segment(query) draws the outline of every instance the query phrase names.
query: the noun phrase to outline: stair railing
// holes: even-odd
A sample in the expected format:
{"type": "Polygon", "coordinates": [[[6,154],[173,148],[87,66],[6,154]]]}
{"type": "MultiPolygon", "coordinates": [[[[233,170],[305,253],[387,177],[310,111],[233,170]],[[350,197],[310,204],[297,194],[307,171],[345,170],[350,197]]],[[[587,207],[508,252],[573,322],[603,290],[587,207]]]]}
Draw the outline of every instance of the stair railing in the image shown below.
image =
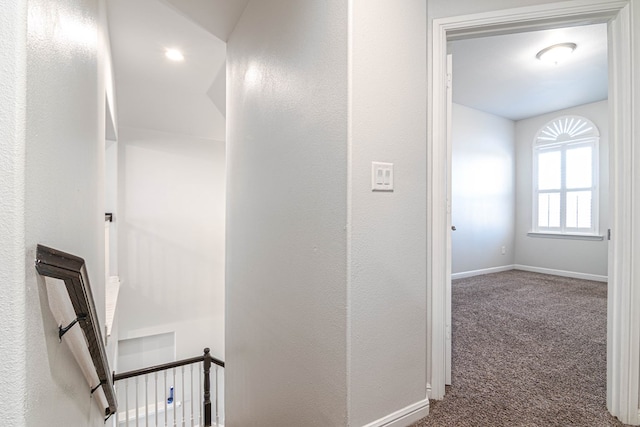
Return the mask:
{"type": "MultiPolygon", "coordinates": [[[[70,347],[80,367],[85,366],[89,363],[87,359],[92,363],[95,374],[84,372],[91,387],[91,395],[101,389],[105,399],[105,414],[106,420],[117,411],[117,402],[112,381],[105,347],[100,328],[87,270],[84,259],[43,245],[37,245],[35,268],[43,276],[63,281],[73,314],[67,313],[58,313],[58,317],[69,317],[64,324],[59,323],[59,334],[60,342],[77,323],[80,327],[84,338],[79,334],[78,339],[83,341],[82,345],[70,347]],[[74,351],[86,344],[87,356],[81,351],[74,351]]],[[[59,285],[55,284],[49,291],[49,297],[59,294],[59,285]]],[[[75,336],[72,330],[71,339],[75,336]]]]}
{"type": "Polygon", "coordinates": [[[221,421],[219,384],[220,368],[224,368],[224,362],[211,356],[209,348],[204,348],[204,355],[168,363],[112,375],[121,409],[125,411],[116,413],[116,426],[187,426],[219,426],[221,421]],[[214,364],[214,381],[213,406],[211,396],[211,369],[214,364]],[[196,368],[197,388],[194,378],[194,366],[196,368]],[[158,385],[162,387],[162,393],[158,394],[158,385]],[[185,378],[185,370],[188,366],[189,373],[185,378]],[[148,402],[152,393],[153,403],[148,402]],[[198,406],[193,405],[198,399],[198,406]],[[215,418],[215,424],[211,423],[215,418]]]}

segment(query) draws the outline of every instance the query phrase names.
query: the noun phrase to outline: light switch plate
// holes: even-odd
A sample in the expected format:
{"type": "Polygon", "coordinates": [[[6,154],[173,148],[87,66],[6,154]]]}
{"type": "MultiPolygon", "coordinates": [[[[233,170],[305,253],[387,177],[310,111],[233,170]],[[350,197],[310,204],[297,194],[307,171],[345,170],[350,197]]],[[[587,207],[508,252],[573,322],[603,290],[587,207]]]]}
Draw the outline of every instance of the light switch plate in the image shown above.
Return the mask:
{"type": "Polygon", "coordinates": [[[393,167],[393,163],[376,162],[372,162],[372,191],[394,191],[393,167]]]}

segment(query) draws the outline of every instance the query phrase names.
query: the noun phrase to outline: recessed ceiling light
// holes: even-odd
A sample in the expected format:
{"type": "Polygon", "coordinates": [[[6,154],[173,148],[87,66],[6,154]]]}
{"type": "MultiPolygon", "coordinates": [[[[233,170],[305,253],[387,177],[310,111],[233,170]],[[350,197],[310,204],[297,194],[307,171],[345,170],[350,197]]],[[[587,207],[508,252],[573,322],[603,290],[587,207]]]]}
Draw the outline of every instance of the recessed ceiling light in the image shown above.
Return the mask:
{"type": "Polygon", "coordinates": [[[557,65],[561,61],[565,59],[576,49],[577,45],[574,43],[559,43],[561,44],[556,44],[543,49],[537,53],[536,58],[542,61],[549,62],[557,65]]]}
{"type": "Polygon", "coordinates": [[[165,56],[169,59],[173,61],[181,61],[185,60],[183,55],[179,50],[175,49],[166,49],[165,54],[165,56]]]}

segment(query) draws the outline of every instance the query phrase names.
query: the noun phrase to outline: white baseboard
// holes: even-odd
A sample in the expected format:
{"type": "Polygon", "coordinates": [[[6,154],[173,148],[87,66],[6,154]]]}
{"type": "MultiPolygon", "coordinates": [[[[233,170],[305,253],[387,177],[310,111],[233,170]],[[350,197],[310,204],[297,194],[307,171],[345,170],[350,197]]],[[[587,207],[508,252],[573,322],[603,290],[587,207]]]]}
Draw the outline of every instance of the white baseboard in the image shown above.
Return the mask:
{"type": "Polygon", "coordinates": [[[456,273],[452,274],[451,277],[453,280],[481,275],[500,272],[512,270],[514,269],[514,265],[506,265],[504,266],[494,267],[483,269],[469,271],[456,273]]]}
{"type": "Polygon", "coordinates": [[[603,282],[608,282],[608,277],[606,276],[584,273],[553,269],[515,264],[513,267],[513,269],[526,271],[559,276],[566,277],[582,279],[603,282]]]}
{"type": "Polygon", "coordinates": [[[363,427],[405,427],[429,415],[429,401],[427,397],[426,399],[417,402],[402,409],[377,420],[366,425],[363,427]]]}

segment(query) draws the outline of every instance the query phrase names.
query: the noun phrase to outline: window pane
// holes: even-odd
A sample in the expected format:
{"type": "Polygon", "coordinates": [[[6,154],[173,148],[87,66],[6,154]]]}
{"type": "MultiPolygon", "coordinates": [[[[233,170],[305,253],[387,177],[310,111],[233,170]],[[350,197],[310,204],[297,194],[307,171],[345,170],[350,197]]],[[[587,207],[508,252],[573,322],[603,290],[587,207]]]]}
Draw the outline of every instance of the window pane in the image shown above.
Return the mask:
{"type": "Polygon", "coordinates": [[[567,228],[592,228],[592,191],[578,191],[576,192],[567,192],[566,223],[567,228]]]}
{"type": "Polygon", "coordinates": [[[560,151],[552,151],[550,152],[540,152],[538,155],[538,189],[541,190],[560,189],[561,183],[561,155],[560,151]]]}
{"type": "Polygon", "coordinates": [[[592,147],[580,147],[566,150],[566,185],[568,189],[575,188],[588,188],[592,186],[592,147]]]}
{"type": "Polygon", "coordinates": [[[538,199],[538,227],[545,228],[555,228],[560,227],[560,193],[545,193],[543,194],[539,194],[538,199]]]}

